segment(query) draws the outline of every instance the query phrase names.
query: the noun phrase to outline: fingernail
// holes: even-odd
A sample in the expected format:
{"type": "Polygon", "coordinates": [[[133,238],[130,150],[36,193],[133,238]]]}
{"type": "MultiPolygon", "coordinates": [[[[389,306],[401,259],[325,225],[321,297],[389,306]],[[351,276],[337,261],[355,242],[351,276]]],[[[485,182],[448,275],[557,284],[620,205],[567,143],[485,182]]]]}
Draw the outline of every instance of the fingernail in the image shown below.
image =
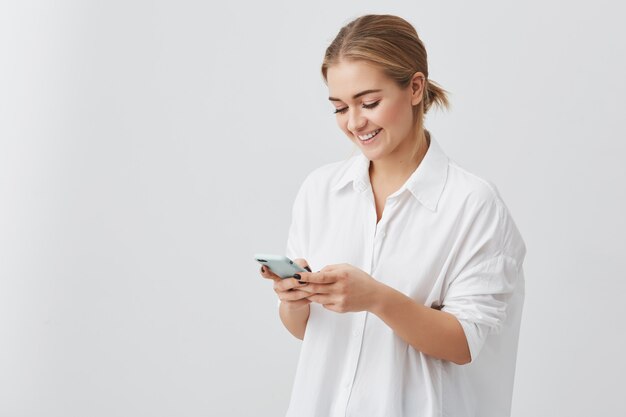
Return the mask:
{"type": "Polygon", "coordinates": [[[305,269],[309,272],[313,272],[312,271],[309,266],[305,266],[304,269],[305,269]]]}
{"type": "Polygon", "coordinates": [[[298,280],[302,279],[300,278],[302,277],[298,274],[294,274],[293,277],[298,280]]]}

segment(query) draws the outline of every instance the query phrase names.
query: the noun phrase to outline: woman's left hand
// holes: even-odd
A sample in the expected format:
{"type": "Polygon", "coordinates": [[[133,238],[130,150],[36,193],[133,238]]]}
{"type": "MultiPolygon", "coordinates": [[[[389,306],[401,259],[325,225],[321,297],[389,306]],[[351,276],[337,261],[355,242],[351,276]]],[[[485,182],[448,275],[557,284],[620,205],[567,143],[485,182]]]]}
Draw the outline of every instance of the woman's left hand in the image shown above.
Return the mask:
{"type": "Polygon", "coordinates": [[[375,303],[382,284],[364,271],[349,264],[337,264],[324,267],[321,271],[313,273],[303,272],[299,273],[301,282],[307,282],[309,284],[298,289],[312,294],[306,298],[314,302],[321,304],[326,308],[339,313],[350,312],[369,311],[371,307],[375,303]]]}

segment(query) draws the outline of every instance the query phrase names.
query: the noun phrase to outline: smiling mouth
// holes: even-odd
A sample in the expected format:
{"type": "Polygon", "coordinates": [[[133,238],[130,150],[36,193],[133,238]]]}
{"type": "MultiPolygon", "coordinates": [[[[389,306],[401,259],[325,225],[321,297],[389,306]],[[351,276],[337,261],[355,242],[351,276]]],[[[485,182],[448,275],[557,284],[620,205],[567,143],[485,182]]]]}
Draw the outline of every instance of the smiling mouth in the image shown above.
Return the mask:
{"type": "Polygon", "coordinates": [[[357,135],[357,136],[362,142],[366,142],[370,140],[376,136],[382,129],[381,127],[373,132],[370,133],[366,135],[357,135]]]}

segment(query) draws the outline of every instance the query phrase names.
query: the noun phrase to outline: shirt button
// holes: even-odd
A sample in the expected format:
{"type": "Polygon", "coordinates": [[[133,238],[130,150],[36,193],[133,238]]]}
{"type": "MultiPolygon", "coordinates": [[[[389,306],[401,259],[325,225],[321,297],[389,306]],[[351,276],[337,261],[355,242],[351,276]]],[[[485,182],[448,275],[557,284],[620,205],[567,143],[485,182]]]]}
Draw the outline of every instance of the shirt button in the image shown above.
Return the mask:
{"type": "Polygon", "coordinates": [[[354,330],[353,332],[353,336],[355,337],[359,337],[360,335],[360,331],[358,330],[354,330]]]}

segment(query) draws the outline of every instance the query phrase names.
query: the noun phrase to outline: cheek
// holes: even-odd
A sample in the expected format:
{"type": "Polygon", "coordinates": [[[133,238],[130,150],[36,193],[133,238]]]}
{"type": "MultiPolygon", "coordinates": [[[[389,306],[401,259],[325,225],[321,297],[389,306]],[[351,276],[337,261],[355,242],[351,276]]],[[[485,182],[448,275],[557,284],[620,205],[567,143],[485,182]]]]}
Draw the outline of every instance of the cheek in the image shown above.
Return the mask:
{"type": "Polygon", "coordinates": [[[392,129],[399,135],[403,135],[411,128],[412,122],[412,110],[411,106],[407,106],[406,103],[400,103],[398,102],[386,108],[384,114],[381,114],[380,124],[392,129]]]}

